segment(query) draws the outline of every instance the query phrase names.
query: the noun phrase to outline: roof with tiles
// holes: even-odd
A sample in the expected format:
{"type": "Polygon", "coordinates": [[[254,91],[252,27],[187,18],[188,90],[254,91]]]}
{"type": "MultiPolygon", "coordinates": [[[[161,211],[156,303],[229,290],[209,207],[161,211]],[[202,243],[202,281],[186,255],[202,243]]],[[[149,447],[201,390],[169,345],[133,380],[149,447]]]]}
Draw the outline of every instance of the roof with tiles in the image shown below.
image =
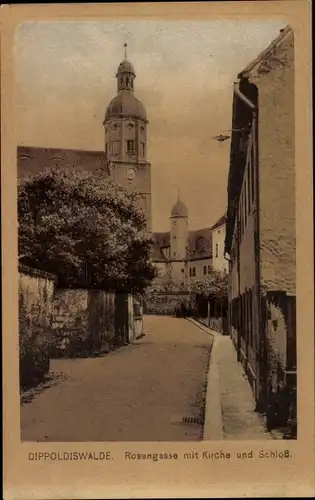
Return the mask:
{"type": "Polygon", "coordinates": [[[36,175],[48,167],[58,166],[62,167],[71,166],[75,166],[80,170],[95,172],[99,169],[102,169],[102,174],[109,176],[105,159],[105,153],[102,151],[91,151],[70,149],[50,148],[37,147],[19,146],[17,150],[18,175],[19,179],[22,179],[36,175]]]}
{"type": "Polygon", "coordinates": [[[244,78],[248,77],[251,72],[258,66],[263,63],[265,59],[270,57],[270,56],[277,47],[282,44],[283,40],[288,36],[293,36],[293,31],[291,26],[287,25],[285,28],[281,29],[279,34],[264,50],[259,53],[257,57],[253,60],[238,74],[238,78],[244,78]]]}
{"type": "MultiPolygon", "coordinates": [[[[191,231],[189,231],[187,251],[187,260],[197,260],[208,259],[212,258],[212,227],[191,231]]],[[[159,233],[154,233],[155,245],[153,256],[153,260],[157,261],[157,262],[161,260],[165,261],[166,260],[161,250],[162,248],[166,248],[170,247],[170,232],[161,232],[159,233]],[[163,260],[161,257],[162,254],[163,260]]]]}
{"type": "Polygon", "coordinates": [[[212,227],[212,229],[215,229],[221,226],[226,223],[227,219],[227,213],[225,213],[212,227]]]}

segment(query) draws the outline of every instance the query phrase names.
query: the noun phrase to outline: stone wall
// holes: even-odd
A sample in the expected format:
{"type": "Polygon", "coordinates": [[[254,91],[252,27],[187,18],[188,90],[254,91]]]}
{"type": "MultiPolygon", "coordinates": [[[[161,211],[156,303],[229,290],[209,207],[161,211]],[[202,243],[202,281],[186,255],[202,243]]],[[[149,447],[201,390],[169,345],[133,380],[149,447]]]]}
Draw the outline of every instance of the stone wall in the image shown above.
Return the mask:
{"type": "Polygon", "coordinates": [[[259,97],[259,171],[260,193],[260,228],[261,282],[264,290],[281,290],[295,295],[296,277],[296,266],[295,187],[295,131],[294,108],[295,104],[294,93],[294,36],[292,30],[286,36],[280,45],[276,48],[274,56],[279,62],[274,64],[270,71],[260,76],[257,82],[259,97]]]}
{"type": "Polygon", "coordinates": [[[113,348],[133,341],[135,337],[135,332],[133,308],[133,301],[131,295],[110,293],[100,290],[68,289],[59,289],[55,291],[53,315],[54,356],[66,355],[71,356],[85,356],[109,351],[113,348]]]}
{"type": "Polygon", "coordinates": [[[204,325],[212,330],[213,330],[224,335],[228,335],[229,334],[228,327],[228,322],[226,318],[221,318],[210,317],[210,321],[209,322],[209,318],[206,318],[198,317],[197,320],[198,321],[204,325]]]}
{"type": "Polygon", "coordinates": [[[144,314],[153,314],[174,315],[177,309],[182,302],[189,303],[189,294],[186,292],[171,292],[167,293],[161,292],[153,292],[145,298],[144,305],[144,314]]]}
{"type": "Polygon", "coordinates": [[[49,342],[51,339],[50,330],[52,322],[52,303],[56,278],[55,276],[24,265],[19,265],[19,309],[20,331],[21,335],[34,336],[38,334],[49,342]]]}
{"type": "Polygon", "coordinates": [[[114,343],[115,331],[115,294],[97,290],[71,289],[57,289],[54,298],[53,318],[54,350],[54,355],[86,355],[97,352],[106,352],[110,350],[114,343]]]}
{"type": "Polygon", "coordinates": [[[19,269],[19,317],[20,361],[20,380],[22,386],[29,385],[36,379],[41,379],[49,370],[49,347],[52,341],[51,329],[52,327],[52,314],[53,298],[56,276],[20,264],[19,269]]]}

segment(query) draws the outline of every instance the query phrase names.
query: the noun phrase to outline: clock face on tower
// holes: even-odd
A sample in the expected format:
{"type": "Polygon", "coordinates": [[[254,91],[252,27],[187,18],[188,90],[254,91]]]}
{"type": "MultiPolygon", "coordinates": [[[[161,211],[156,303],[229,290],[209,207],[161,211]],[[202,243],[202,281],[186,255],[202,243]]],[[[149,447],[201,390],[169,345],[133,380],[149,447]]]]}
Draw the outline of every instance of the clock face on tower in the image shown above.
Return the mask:
{"type": "Polygon", "coordinates": [[[136,176],[135,170],[132,168],[128,168],[126,171],[126,179],[130,182],[132,182],[135,178],[135,174],[136,176]]]}

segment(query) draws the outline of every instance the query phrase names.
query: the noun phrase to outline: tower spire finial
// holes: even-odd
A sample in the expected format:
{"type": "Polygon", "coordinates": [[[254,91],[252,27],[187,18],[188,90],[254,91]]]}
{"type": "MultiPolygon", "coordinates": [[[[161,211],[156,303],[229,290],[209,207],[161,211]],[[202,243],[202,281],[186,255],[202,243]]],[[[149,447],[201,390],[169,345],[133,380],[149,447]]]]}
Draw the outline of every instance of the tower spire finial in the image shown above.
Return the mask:
{"type": "Polygon", "coordinates": [[[180,189],[181,188],[177,187],[178,195],[178,201],[180,198],[180,189]]]}
{"type": "Polygon", "coordinates": [[[127,57],[127,43],[125,40],[124,47],[124,58],[126,61],[127,57]]]}

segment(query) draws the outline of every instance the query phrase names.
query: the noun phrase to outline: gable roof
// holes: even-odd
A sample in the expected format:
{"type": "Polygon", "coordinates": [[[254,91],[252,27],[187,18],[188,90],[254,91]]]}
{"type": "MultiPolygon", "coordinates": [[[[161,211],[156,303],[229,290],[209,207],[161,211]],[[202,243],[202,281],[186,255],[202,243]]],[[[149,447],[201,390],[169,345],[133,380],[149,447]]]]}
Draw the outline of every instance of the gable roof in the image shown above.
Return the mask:
{"type": "Polygon", "coordinates": [[[197,230],[191,231],[189,232],[188,243],[188,260],[195,260],[211,258],[212,256],[212,230],[210,226],[209,228],[205,228],[197,230]]]}
{"type": "Polygon", "coordinates": [[[212,227],[211,229],[214,229],[219,227],[226,223],[227,217],[227,213],[225,213],[212,227]]]}
{"type": "Polygon", "coordinates": [[[259,53],[257,57],[253,60],[238,74],[238,78],[245,78],[249,76],[249,74],[267,58],[268,58],[273,51],[277,47],[282,44],[283,40],[288,36],[294,34],[292,29],[288,24],[285,28],[281,29],[279,34],[264,50],[259,53]]]}
{"type": "Polygon", "coordinates": [[[80,170],[89,171],[95,173],[98,169],[102,169],[102,173],[107,176],[109,176],[109,174],[106,163],[105,152],[101,151],[92,151],[68,149],[18,146],[17,151],[18,177],[22,179],[36,175],[42,171],[47,167],[60,166],[60,167],[75,166],[80,170]]]}
{"type": "MultiPolygon", "coordinates": [[[[192,260],[207,259],[212,258],[212,228],[208,227],[192,231],[189,231],[188,240],[187,252],[187,256],[188,260],[192,260]]],[[[153,233],[155,244],[153,254],[153,260],[157,262],[167,260],[164,256],[161,250],[164,248],[170,247],[170,232],[160,232],[156,233],[153,233]]]]}
{"type": "Polygon", "coordinates": [[[170,232],[155,232],[153,234],[156,246],[162,248],[169,247],[170,245],[170,232]]]}
{"type": "Polygon", "coordinates": [[[152,257],[153,261],[158,262],[167,262],[167,260],[164,255],[160,247],[156,246],[153,247],[152,257]]]}

